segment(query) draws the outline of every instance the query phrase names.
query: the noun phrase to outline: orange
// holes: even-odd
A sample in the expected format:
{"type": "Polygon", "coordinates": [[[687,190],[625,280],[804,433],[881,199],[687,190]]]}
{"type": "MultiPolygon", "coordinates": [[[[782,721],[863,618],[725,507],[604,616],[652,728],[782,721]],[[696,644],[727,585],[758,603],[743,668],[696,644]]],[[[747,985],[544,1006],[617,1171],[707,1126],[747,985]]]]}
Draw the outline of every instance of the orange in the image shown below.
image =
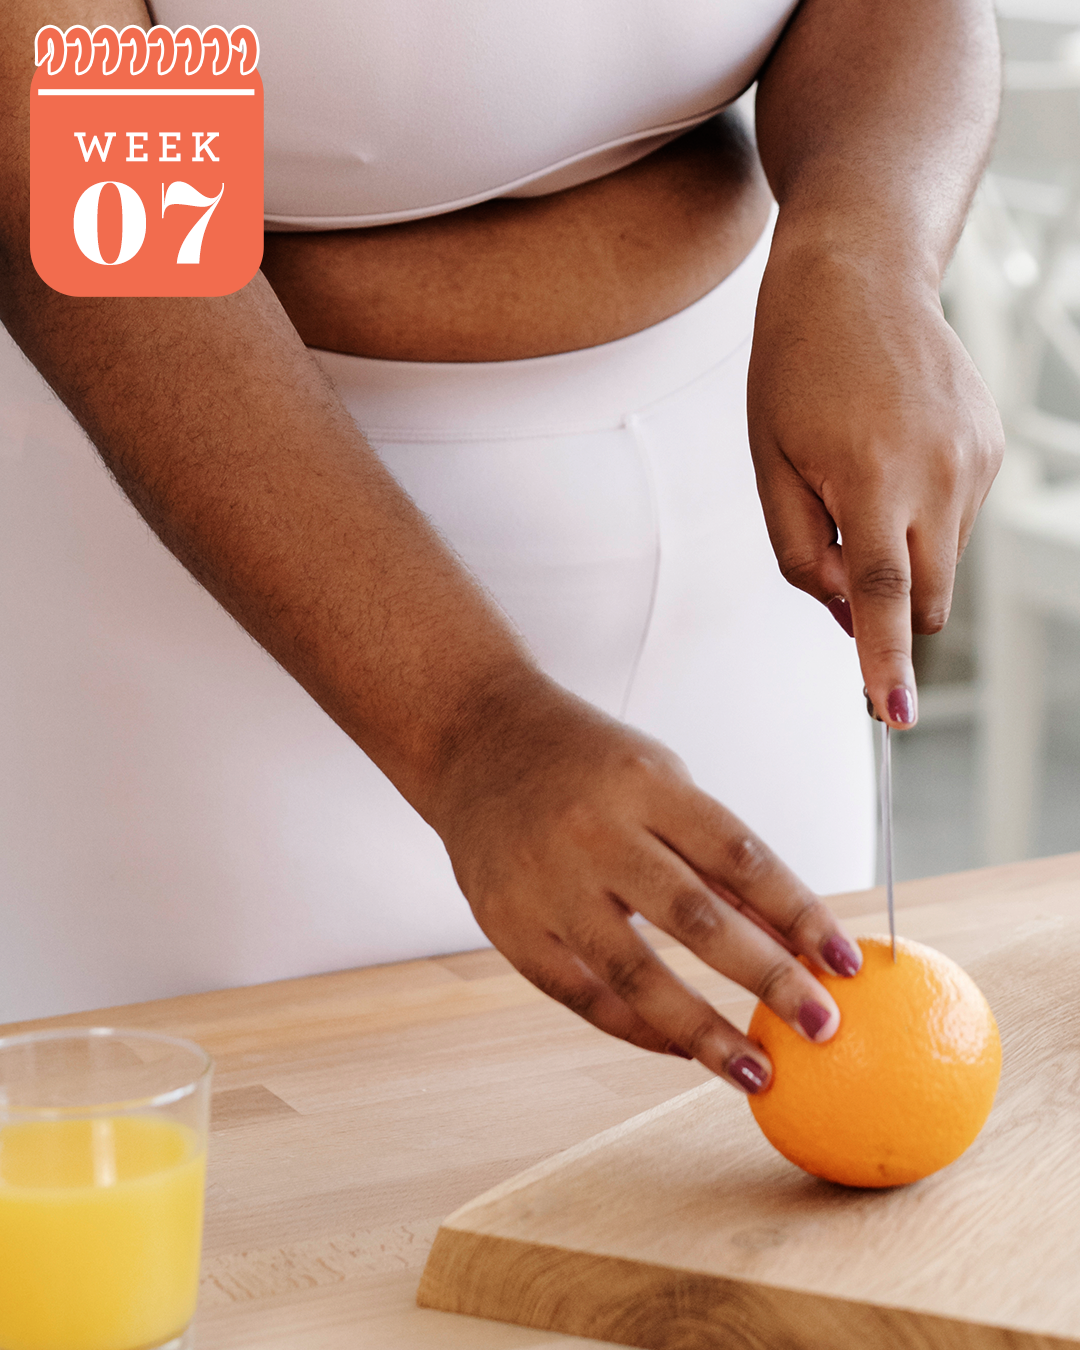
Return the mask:
{"type": "Polygon", "coordinates": [[[813,972],[834,997],[841,1014],[840,1028],[829,1043],[810,1044],[761,1002],[754,1011],[747,1034],[767,1051],[775,1070],[767,1091],[748,1099],[762,1132],[785,1157],[813,1175],[854,1187],[887,1187],[911,1183],[951,1163],[974,1141],[990,1112],[1000,1076],[1001,1048],[996,1023],[987,1002],[971,978],[949,958],[918,943],[897,939],[897,963],[893,964],[888,937],[861,938],[863,969],[851,979],[813,972]]]}

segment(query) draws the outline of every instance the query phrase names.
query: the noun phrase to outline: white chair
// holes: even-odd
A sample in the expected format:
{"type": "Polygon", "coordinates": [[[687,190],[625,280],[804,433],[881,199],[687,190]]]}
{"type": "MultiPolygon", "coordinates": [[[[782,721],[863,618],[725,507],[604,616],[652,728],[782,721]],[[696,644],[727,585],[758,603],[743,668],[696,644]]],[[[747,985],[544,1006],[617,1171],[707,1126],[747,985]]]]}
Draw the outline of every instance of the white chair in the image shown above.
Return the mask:
{"type": "MultiPolygon", "coordinates": [[[[1007,63],[1007,97],[1025,94],[1033,137],[1031,160],[1042,172],[1038,179],[999,159],[985,182],[959,248],[951,276],[951,310],[955,324],[997,399],[1006,429],[1007,457],[983,514],[976,542],[980,600],[978,620],[983,844],[987,862],[1002,862],[1030,856],[1036,844],[1036,818],[1045,740],[1046,620],[1052,616],[1080,623],[1080,329],[1076,316],[1080,311],[1080,62],[1071,60],[1007,63]],[[1074,383],[1077,417],[1047,403],[1047,375],[1052,369],[1059,385],[1074,383]],[[1036,122],[1040,93],[1051,95],[1036,122]]],[[[1024,146],[1013,122],[1014,154],[1024,146]]]]}

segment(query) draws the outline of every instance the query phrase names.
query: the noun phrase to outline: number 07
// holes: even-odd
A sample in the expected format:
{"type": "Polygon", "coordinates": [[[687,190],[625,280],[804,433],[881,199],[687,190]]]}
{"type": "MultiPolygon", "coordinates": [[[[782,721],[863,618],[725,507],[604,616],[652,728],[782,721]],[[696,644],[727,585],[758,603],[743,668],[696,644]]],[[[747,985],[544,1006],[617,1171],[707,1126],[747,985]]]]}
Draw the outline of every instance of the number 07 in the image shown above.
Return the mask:
{"type": "MultiPolygon", "coordinates": [[[[76,205],[73,220],[75,240],[81,252],[92,262],[112,266],[127,262],[139,252],[145,239],[146,217],[142,200],[136,190],[126,184],[113,182],[120,196],[122,227],[120,253],[111,264],[101,256],[98,229],[98,213],[101,190],[109,183],[102,181],[84,190],[76,205]]],[[[181,205],[207,208],[186,235],[177,254],[177,264],[199,264],[201,257],[201,247],[207,225],[224,192],[224,182],[216,197],[211,198],[204,195],[187,182],[175,181],[167,186],[162,182],[162,219],[169,206],[181,205]]]]}

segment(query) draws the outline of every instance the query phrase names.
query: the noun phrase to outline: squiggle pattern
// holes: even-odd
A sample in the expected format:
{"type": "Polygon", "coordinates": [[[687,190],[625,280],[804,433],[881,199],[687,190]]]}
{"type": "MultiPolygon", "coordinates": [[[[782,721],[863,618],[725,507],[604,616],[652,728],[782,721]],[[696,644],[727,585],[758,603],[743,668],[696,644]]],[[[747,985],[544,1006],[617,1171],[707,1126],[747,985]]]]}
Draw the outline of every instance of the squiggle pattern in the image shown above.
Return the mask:
{"type": "Polygon", "coordinates": [[[142,74],[156,53],[156,74],[164,76],[172,71],[183,49],[183,71],[190,76],[199,72],[212,53],[212,73],[216,76],[227,74],[238,57],[234,72],[245,76],[254,70],[258,62],[259,48],[257,34],[247,25],[238,25],[230,31],[214,24],[201,31],[193,25],[184,25],[175,30],[163,25],[155,25],[148,32],[137,25],[128,25],[118,32],[112,25],[100,25],[91,32],[85,25],[73,25],[64,30],[55,25],[46,25],[38,30],[35,40],[35,65],[46,66],[48,75],[55,75],[64,70],[69,54],[74,54],[74,74],[80,76],[90,72],[100,51],[101,55],[100,73],[106,77],[116,73],[129,50],[128,70],[133,77],[142,74]]]}

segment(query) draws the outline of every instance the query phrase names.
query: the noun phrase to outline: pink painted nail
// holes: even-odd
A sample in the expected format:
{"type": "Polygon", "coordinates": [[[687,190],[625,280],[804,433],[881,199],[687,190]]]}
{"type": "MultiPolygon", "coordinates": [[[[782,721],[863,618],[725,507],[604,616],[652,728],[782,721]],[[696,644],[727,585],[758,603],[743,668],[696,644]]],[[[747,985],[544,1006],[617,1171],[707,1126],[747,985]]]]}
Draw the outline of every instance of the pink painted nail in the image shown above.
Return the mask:
{"type": "Polygon", "coordinates": [[[762,1065],[755,1060],[748,1056],[741,1056],[727,1065],[727,1073],[734,1083],[750,1094],[755,1094],[763,1090],[768,1081],[768,1077],[762,1065]]]}
{"type": "Polygon", "coordinates": [[[799,1025],[811,1041],[815,1039],[830,1019],[831,1014],[819,1004],[808,1000],[801,1005],[797,1017],[799,1025]]]}
{"type": "Polygon", "coordinates": [[[850,607],[846,599],[841,596],[836,596],[827,603],[827,608],[837,622],[850,637],[854,637],[853,624],[850,607]]]}
{"type": "Polygon", "coordinates": [[[913,695],[910,690],[903,685],[892,690],[887,699],[887,709],[889,716],[894,722],[910,726],[915,720],[915,708],[913,695]]]}
{"type": "Polygon", "coordinates": [[[855,976],[861,967],[861,954],[857,948],[842,935],[834,934],[822,945],[821,952],[824,959],[834,972],[845,977],[855,976]]]}

